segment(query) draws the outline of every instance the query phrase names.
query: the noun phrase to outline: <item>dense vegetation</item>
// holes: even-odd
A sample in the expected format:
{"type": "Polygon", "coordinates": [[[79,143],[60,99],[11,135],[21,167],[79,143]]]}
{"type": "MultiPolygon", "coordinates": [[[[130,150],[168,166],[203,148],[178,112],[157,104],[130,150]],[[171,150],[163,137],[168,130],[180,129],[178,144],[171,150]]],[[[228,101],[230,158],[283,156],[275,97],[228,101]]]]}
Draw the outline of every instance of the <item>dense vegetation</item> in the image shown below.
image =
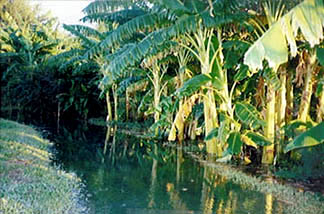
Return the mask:
{"type": "MultiPolygon", "coordinates": [[[[12,2],[8,0],[1,7],[1,46],[0,50],[2,114],[9,118],[56,122],[59,126],[61,119],[78,118],[79,122],[86,123],[91,118],[107,118],[100,121],[109,127],[106,141],[120,127],[140,128],[140,137],[173,141],[180,144],[184,141],[204,139],[207,153],[219,157],[218,161],[242,160],[246,163],[254,162],[268,164],[280,163],[289,160],[299,161],[301,152],[323,154],[324,126],[324,44],[323,40],[324,4],[322,0],[288,1],[254,1],[212,0],[108,1],[94,1],[85,8],[83,21],[93,23],[93,28],[83,25],[63,25],[70,35],[63,35],[54,27],[56,22],[51,18],[25,12],[20,17],[13,11],[18,0],[12,2]],[[298,149],[312,146],[311,149],[298,149]]],[[[317,169],[323,167],[323,156],[314,154],[317,158],[312,167],[317,169]]]]}

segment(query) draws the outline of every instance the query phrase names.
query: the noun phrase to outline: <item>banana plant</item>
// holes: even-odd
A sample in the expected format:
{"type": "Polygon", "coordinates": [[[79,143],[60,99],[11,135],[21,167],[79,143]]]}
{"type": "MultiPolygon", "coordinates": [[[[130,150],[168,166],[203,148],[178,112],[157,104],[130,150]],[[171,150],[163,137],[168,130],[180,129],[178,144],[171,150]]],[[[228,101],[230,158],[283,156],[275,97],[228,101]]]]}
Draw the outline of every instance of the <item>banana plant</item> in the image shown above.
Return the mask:
{"type": "MultiPolygon", "coordinates": [[[[197,57],[200,60],[202,73],[209,74],[216,58],[219,57],[215,50],[211,50],[211,45],[215,27],[232,21],[241,17],[240,15],[234,13],[234,6],[235,2],[221,1],[214,2],[210,4],[204,1],[199,2],[199,8],[196,2],[183,2],[175,1],[163,1],[155,2],[150,6],[144,3],[139,5],[135,3],[144,13],[130,20],[120,24],[116,29],[106,36],[106,38],[96,46],[91,48],[88,52],[88,56],[95,55],[100,49],[116,47],[116,44],[126,41],[131,38],[136,33],[150,30],[149,33],[128,49],[124,51],[120,57],[108,63],[106,69],[107,73],[117,73],[121,74],[151,55],[160,52],[156,50],[166,48],[163,44],[183,35],[187,35],[188,42],[195,41],[196,45],[195,51],[200,51],[201,55],[197,57]],[[207,46],[203,43],[208,42],[207,46]],[[208,51],[214,51],[212,54],[208,51]]],[[[206,134],[217,125],[216,107],[214,93],[211,82],[204,97],[205,127],[206,134]]],[[[213,138],[208,144],[208,151],[211,153],[216,153],[216,142],[213,138]]],[[[221,153],[219,147],[218,156],[221,153]]],[[[185,44],[183,46],[191,47],[185,44]]]]}
{"type": "MultiPolygon", "coordinates": [[[[319,0],[305,0],[292,9],[272,24],[268,31],[267,31],[253,44],[245,54],[244,63],[250,67],[255,72],[263,68],[263,60],[265,59],[273,70],[277,71],[280,65],[288,61],[289,50],[288,52],[287,41],[290,47],[290,52],[293,57],[297,55],[297,49],[296,40],[299,30],[302,34],[305,41],[309,43],[311,48],[320,43],[323,38],[323,28],[324,24],[323,7],[324,9],[323,1],[319,0]],[[276,40],[276,44],[272,43],[276,40]]],[[[267,110],[267,116],[266,136],[273,141],[274,129],[275,101],[273,97],[273,85],[268,84],[270,95],[267,110]]],[[[265,147],[263,157],[262,163],[269,164],[273,163],[273,155],[274,149],[272,145],[271,147],[265,147]]],[[[308,106],[306,109],[301,111],[300,115],[308,114],[308,106]]]]}

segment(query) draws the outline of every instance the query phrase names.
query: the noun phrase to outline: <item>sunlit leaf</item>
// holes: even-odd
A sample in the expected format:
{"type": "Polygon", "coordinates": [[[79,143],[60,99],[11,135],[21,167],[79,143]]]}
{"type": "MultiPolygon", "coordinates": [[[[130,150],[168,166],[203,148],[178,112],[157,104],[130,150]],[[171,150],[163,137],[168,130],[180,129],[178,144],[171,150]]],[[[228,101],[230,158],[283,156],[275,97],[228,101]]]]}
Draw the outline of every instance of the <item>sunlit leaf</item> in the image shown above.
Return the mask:
{"type": "Polygon", "coordinates": [[[253,70],[263,69],[263,61],[265,58],[268,62],[270,67],[274,68],[278,68],[280,64],[287,62],[288,58],[288,49],[286,39],[288,41],[292,55],[295,56],[297,52],[295,37],[299,31],[303,34],[306,41],[310,43],[311,47],[313,47],[317,44],[319,44],[321,39],[323,39],[324,13],[324,4],[322,0],[305,0],[290,11],[270,27],[268,31],[249,48],[244,57],[244,63],[249,66],[253,70]]]}
{"type": "Polygon", "coordinates": [[[244,159],[244,164],[246,164],[246,165],[251,163],[252,162],[249,158],[245,156],[244,159]]]}
{"type": "Polygon", "coordinates": [[[316,126],[309,129],[301,134],[297,137],[296,137],[294,141],[290,142],[284,149],[285,154],[286,153],[292,150],[306,147],[315,146],[324,142],[324,122],[322,122],[316,126]]]}
{"type": "Polygon", "coordinates": [[[258,147],[258,145],[252,140],[248,137],[244,135],[242,135],[241,138],[244,143],[249,146],[251,146],[257,149],[258,147]]]}
{"type": "Polygon", "coordinates": [[[246,103],[241,103],[239,102],[235,104],[235,112],[238,118],[245,124],[255,129],[259,128],[260,126],[264,126],[265,124],[265,122],[261,119],[261,115],[260,114],[255,107],[250,104],[246,103]]]}
{"type": "Polygon", "coordinates": [[[254,143],[260,146],[268,146],[272,144],[267,138],[260,134],[252,132],[248,132],[245,136],[252,140],[254,143]]]}
{"type": "Polygon", "coordinates": [[[281,86],[281,82],[278,77],[278,76],[274,70],[270,68],[266,68],[268,69],[264,69],[263,76],[266,80],[267,82],[271,84],[274,89],[275,90],[279,90],[281,86]]]}

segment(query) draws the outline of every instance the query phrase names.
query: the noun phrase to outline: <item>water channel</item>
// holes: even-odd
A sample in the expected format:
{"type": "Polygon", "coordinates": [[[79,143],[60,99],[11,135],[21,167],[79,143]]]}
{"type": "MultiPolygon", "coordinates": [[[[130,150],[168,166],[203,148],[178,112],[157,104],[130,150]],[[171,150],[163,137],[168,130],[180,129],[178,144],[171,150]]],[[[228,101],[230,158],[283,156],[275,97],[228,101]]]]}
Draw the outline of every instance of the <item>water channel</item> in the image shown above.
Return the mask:
{"type": "Polygon", "coordinates": [[[114,139],[115,147],[110,143],[106,156],[102,154],[102,144],[105,138],[103,130],[97,129],[97,134],[93,137],[74,132],[74,136],[83,136],[82,139],[76,139],[72,136],[65,136],[56,140],[57,153],[54,159],[66,171],[75,173],[81,180],[84,185],[82,190],[85,200],[84,204],[90,214],[144,214],[148,213],[161,214],[167,213],[174,214],[189,214],[198,213],[209,214],[213,213],[222,214],[277,214],[292,213],[286,209],[290,202],[279,200],[271,194],[267,194],[250,189],[245,185],[235,183],[218,174],[212,166],[195,161],[179,147],[155,147],[153,142],[149,143],[132,138],[127,139],[119,135],[114,139]]]}

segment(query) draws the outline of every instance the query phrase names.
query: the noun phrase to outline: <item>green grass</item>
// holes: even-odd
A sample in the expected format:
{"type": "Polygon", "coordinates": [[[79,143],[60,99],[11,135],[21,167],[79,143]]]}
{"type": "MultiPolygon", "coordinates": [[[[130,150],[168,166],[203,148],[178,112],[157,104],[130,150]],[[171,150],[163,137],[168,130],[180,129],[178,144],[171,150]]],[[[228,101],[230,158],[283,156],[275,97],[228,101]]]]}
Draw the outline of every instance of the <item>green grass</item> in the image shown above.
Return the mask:
{"type": "Polygon", "coordinates": [[[82,200],[80,192],[81,188],[79,179],[74,175],[65,172],[51,165],[50,158],[51,153],[49,151],[52,143],[47,140],[43,139],[39,133],[34,129],[28,126],[11,121],[0,119],[0,214],[16,214],[20,213],[29,214],[56,214],[71,213],[75,214],[82,213],[86,211],[81,204],[82,200]]]}

